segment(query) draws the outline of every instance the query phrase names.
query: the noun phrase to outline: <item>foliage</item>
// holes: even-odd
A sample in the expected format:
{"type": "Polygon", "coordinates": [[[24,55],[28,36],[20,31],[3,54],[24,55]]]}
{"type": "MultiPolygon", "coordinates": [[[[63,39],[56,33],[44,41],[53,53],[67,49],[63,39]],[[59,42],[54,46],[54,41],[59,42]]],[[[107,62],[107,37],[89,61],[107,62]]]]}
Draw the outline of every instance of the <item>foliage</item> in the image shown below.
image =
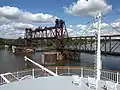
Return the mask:
{"type": "Polygon", "coordinates": [[[4,39],[2,38],[0,38],[0,45],[4,45],[4,39]]]}

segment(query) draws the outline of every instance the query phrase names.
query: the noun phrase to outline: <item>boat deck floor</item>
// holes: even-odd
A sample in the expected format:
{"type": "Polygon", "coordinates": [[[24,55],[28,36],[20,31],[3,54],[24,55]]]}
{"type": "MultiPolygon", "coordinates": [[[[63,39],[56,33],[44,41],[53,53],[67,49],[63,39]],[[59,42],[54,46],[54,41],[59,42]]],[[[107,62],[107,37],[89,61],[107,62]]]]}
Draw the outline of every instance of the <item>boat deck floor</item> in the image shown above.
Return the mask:
{"type": "MultiPolygon", "coordinates": [[[[40,77],[35,79],[31,79],[18,81],[8,84],[7,84],[0,86],[0,90],[95,90],[96,87],[95,86],[91,81],[91,79],[89,82],[88,78],[82,78],[80,79],[80,83],[78,84],[79,83],[74,83],[74,80],[72,76],[51,76],[47,77],[40,77]]],[[[120,90],[120,85],[116,85],[113,83],[109,82],[106,84],[106,82],[104,81],[99,81],[99,85],[98,90],[114,90],[115,86],[118,88],[116,90],[120,90]],[[105,89],[106,87],[107,86],[107,88],[108,89],[105,89]],[[108,87],[107,85],[109,85],[108,87]]]]}

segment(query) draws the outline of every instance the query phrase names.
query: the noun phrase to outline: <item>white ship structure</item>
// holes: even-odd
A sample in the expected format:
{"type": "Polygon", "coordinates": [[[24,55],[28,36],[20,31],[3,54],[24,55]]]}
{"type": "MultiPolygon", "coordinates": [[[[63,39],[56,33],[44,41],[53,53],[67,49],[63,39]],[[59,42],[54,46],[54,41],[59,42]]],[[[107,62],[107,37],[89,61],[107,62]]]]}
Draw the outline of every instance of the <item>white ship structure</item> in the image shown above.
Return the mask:
{"type": "Polygon", "coordinates": [[[39,67],[39,69],[34,69],[23,71],[22,71],[11,73],[0,74],[0,90],[120,90],[120,76],[119,72],[114,72],[102,70],[101,52],[100,49],[100,41],[101,19],[102,17],[100,12],[98,16],[97,15],[98,26],[97,39],[98,37],[97,44],[97,51],[96,68],[94,69],[75,68],[54,68],[47,68],[37,63],[29,58],[25,56],[24,59],[26,61],[30,62],[35,65],[39,67]]]}

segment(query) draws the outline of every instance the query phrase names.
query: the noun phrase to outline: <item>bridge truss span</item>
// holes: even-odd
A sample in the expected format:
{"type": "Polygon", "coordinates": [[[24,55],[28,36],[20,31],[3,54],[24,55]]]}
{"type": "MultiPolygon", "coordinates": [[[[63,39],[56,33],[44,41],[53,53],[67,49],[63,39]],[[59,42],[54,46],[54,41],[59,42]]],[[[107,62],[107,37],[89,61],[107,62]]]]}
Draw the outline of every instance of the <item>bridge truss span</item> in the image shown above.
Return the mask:
{"type": "MultiPolygon", "coordinates": [[[[69,36],[68,41],[64,49],[69,50],[73,50],[71,51],[75,50],[77,52],[84,52],[94,54],[97,49],[97,37],[93,36],[81,36],[79,37],[70,37],[69,36]]],[[[115,55],[120,55],[120,35],[104,35],[106,36],[101,36],[101,50],[102,54],[115,55]]]]}
{"type": "MultiPolygon", "coordinates": [[[[68,36],[68,31],[67,31],[65,23],[62,23],[62,25],[58,25],[56,22],[55,26],[51,27],[39,27],[35,29],[34,30],[30,28],[26,28],[25,31],[25,36],[24,41],[25,39],[25,44],[28,48],[30,46],[38,45],[46,47],[52,47],[52,51],[53,49],[56,50],[59,54],[59,55],[63,57],[63,61],[69,63],[70,60],[75,60],[80,61],[80,56],[81,52],[87,52],[85,53],[95,54],[97,49],[97,36],[87,36],[71,37],[68,36]]],[[[120,35],[103,35],[105,36],[101,36],[101,53],[107,55],[115,55],[119,56],[120,54],[120,35]]]]}

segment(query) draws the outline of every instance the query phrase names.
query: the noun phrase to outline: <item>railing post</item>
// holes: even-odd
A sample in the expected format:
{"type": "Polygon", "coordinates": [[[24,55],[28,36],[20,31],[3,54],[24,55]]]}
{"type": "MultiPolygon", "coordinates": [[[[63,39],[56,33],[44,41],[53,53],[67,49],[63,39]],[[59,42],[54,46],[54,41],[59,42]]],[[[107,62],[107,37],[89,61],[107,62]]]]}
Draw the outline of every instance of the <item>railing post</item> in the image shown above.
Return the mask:
{"type": "Polygon", "coordinates": [[[27,60],[25,56],[24,58],[25,62],[25,66],[27,66],[27,60]]]}
{"type": "Polygon", "coordinates": [[[19,80],[18,71],[18,69],[17,71],[17,75],[16,75],[19,80]]]}
{"type": "Polygon", "coordinates": [[[34,71],[34,69],[32,69],[32,74],[33,80],[35,78],[34,71]]]}
{"type": "Polygon", "coordinates": [[[115,83],[115,90],[118,90],[117,87],[119,83],[119,73],[117,71],[117,81],[116,82],[118,83],[115,83]]]}
{"type": "Polygon", "coordinates": [[[81,68],[81,77],[83,77],[83,68],[81,68]]]}
{"type": "Polygon", "coordinates": [[[117,71],[117,84],[119,84],[119,73],[117,71]]]}
{"type": "Polygon", "coordinates": [[[58,74],[58,68],[56,66],[56,74],[58,74]]]}
{"type": "Polygon", "coordinates": [[[68,66],[68,74],[70,74],[70,68],[68,66]]]}

